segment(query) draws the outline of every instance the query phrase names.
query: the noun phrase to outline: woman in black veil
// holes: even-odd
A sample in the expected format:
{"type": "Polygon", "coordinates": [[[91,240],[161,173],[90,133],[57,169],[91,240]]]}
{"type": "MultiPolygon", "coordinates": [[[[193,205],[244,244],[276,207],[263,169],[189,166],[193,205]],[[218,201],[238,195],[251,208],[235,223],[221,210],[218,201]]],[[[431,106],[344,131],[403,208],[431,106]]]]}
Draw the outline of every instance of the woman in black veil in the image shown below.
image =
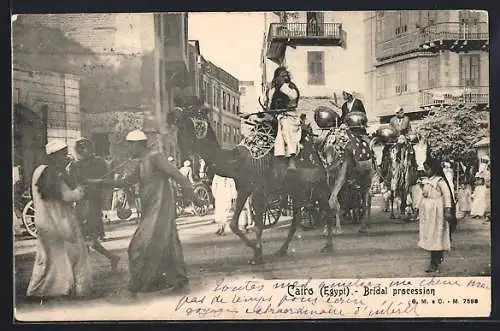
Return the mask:
{"type": "Polygon", "coordinates": [[[418,246],[430,253],[430,265],[425,272],[433,272],[438,271],[440,265],[443,261],[444,251],[451,251],[451,239],[457,225],[456,212],[456,206],[450,186],[444,175],[442,166],[440,160],[433,158],[429,158],[424,163],[425,178],[422,179],[422,198],[419,204],[419,237],[418,246]]]}

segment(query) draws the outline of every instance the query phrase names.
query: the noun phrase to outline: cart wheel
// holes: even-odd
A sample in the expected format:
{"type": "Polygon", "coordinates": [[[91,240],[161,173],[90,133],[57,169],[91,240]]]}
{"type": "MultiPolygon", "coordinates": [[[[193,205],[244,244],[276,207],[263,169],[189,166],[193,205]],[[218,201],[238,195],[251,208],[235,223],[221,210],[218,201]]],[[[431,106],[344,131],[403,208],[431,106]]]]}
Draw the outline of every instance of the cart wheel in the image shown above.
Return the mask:
{"type": "Polygon", "coordinates": [[[281,199],[279,195],[277,196],[270,197],[269,196],[266,210],[263,215],[263,228],[266,229],[273,227],[278,221],[282,214],[282,212],[281,199]]]}
{"type": "Polygon", "coordinates": [[[35,222],[35,210],[33,201],[32,200],[27,203],[23,209],[22,216],[22,221],[26,229],[26,230],[32,237],[37,238],[37,228],[35,222]]]}
{"type": "Polygon", "coordinates": [[[194,206],[194,210],[197,216],[204,216],[206,215],[208,210],[208,206],[210,203],[210,195],[206,187],[204,186],[197,186],[194,191],[197,197],[201,200],[205,202],[205,204],[201,206],[194,206]]]}

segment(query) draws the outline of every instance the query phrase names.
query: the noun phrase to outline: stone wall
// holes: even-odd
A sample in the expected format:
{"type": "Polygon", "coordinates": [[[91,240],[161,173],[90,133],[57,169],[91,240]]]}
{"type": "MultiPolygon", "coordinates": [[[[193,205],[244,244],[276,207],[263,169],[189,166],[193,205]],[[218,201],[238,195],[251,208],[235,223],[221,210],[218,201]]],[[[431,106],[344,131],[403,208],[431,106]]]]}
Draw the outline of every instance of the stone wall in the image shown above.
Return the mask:
{"type": "Polygon", "coordinates": [[[98,114],[82,113],[82,121],[83,135],[90,137],[92,133],[105,133],[109,134],[110,153],[117,160],[123,160],[127,157],[128,149],[125,139],[128,132],[137,129],[142,129],[144,117],[144,113],[140,112],[113,112],[109,113],[102,113],[98,114]]]}
{"type": "Polygon", "coordinates": [[[70,147],[70,152],[74,144],[74,141],[81,135],[80,114],[79,87],[79,78],[75,75],[50,72],[39,72],[18,68],[14,68],[13,73],[13,91],[14,103],[22,105],[32,110],[43,118],[42,112],[44,107],[47,107],[47,140],[56,139],[64,140],[70,147]]]}

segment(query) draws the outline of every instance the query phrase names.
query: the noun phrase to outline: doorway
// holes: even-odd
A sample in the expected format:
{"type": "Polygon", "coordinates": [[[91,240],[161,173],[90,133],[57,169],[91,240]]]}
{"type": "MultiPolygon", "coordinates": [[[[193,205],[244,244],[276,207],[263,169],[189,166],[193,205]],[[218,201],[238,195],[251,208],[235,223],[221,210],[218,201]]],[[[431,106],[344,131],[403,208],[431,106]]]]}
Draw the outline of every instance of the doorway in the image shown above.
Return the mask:
{"type": "Polygon", "coordinates": [[[16,103],[14,107],[14,116],[13,120],[14,124],[13,141],[13,167],[19,166],[20,184],[19,190],[26,191],[30,189],[31,179],[34,169],[45,161],[45,146],[47,142],[47,106],[42,107],[38,114],[29,108],[16,103]]]}
{"type": "Polygon", "coordinates": [[[311,36],[315,37],[318,36],[323,36],[324,34],[324,16],[322,12],[307,12],[307,36],[311,36]]]}

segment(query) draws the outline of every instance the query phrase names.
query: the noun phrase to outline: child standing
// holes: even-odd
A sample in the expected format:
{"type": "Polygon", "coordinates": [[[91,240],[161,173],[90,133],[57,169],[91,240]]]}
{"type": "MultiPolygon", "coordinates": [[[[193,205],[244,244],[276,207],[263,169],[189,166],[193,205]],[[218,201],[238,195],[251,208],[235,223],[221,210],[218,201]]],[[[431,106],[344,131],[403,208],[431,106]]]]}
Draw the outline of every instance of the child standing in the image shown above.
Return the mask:
{"type": "Polygon", "coordinates": [[[485,216],[487,210],[488,198],[488,194],[487,189],[485,185],[484,179],[478,174],[476,174],[475,181],[475,188],[473,194],[472,193],[471,216],[474,218],[481,218],[485,216]]]}
{"type": "Polygon", "coordinates": [[[381,194],[383,198],[384,204],[383,211],[385,212],[389,212],[390,210],[390,205],[389,207],[390,201],[390,196],[391,194],[390,189],[389,191],[384,183],[382,183],[381,186],[381,194]]]}
{"type": "Polygon", "coordinates": [[[466,217],[470,215],[471,209],[471,196],[472,194],[470,185],[467,185],[462,183],[461,185],[460,183],[459,189],[457,193],[458,206],[458,210],[462,216],[462,217],[466,217]]]}

